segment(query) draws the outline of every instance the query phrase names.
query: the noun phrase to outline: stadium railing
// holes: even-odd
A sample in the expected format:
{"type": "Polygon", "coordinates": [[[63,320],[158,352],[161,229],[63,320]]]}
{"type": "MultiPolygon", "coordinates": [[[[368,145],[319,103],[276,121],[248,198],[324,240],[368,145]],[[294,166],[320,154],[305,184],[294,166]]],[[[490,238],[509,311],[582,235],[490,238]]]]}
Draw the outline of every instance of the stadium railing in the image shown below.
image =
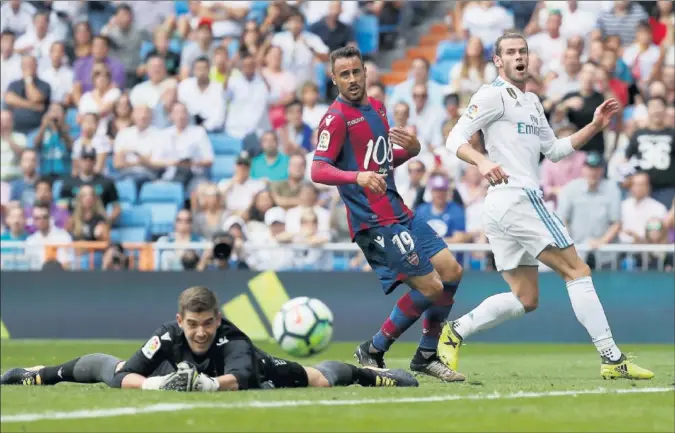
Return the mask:
{"type": "MultiPolygon", "coordinates": [[[[329,243],[319,248],[287,244],[277,245],[248,243],[244,247],[245,260],[255,269],[288,270],[353,270],[352,261],[362,255],[354,243],[329,243]]],[[[92,270],[101,268],[103,253],[108,246],[107,242],[76,242],[68,244],[54,244],[30,245],[23,242],[3,241],[0,245],[0,257],[2,270],[40,270],[45,262],[66,259],[71,270],[92,270]]],[[[576,248],[583,258],[588,253],[595,254],[596,269],[621,270],[638,270],[636,258],[641,258],[640,270],[664,270],[664,260],[649,260],[649,254],[673,254],[674,244],[611,244],[595,249],[580,243],[576,248]]],[[[183,251],[194,250],[199,254],[214,247],[210,242],[189,243],[123,243],[129,262],[129,269],[142,271],[173,270],[183,269],[180,258],[183,251]]],[[[467,270],[490,270],[490,246],[486,244],[449,244],[449,248],[467,270]]],[[[365,265],[365,261],[360,261],[359,267],[365,265]]]]}

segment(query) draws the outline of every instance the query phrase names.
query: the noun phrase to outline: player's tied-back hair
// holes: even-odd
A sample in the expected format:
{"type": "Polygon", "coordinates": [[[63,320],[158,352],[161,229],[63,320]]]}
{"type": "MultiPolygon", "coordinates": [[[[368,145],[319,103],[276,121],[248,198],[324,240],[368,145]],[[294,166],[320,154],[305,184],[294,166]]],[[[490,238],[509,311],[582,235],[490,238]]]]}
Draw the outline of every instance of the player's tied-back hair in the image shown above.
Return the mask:
{"type": "Polygon", "coordinates": [[[363,65],[363,58],[361,53],[359,49],[355,47],[351,46],[346,46],[335,50],[330,53],[331,70],[333,70],[334,64],[337,59],[344,58],[358,57],[363,65]]]}
{"type": "Polygon", "coordinates": [[[183,316],[185,312],[200,313],[209,311],[213,311],[215,315],[218,313],[219,303],[216,294],[207,288],[202,286],[194,286],[185,290],[179,295],[178,302],[178,310],[180,315],[183,316]]]}
{"type": "Polygon", "coordinates": [[[495,48],[495,53],[497,56],[501,56],[501,43],[503,40],[512,39],[522,39],[527,44],[525,37],[518,33],[514,32],[507,32],[502,35],[503,36],[498,37],[496,41],[494,46],[495,48]]]}

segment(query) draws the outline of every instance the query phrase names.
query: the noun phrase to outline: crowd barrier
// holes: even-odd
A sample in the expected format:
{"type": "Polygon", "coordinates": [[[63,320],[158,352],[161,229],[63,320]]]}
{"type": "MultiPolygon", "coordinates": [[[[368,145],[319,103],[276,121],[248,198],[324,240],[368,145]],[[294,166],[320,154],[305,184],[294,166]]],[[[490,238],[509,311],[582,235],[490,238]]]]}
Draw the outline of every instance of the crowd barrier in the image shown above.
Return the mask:
{"type": "MultiPolygon", "coordinates": [[[[103,251],[109,246],[106,242],[77,242],[66,244],[29,245],[24,242],[3,241],[0,246],[2,270],[40,270],[45,261],[65,257],[69,263],[69,270],[92,270],[101,268],[103,251]]],[[[276,263],[268,258],[261,269],[282,270],[330,270],[337,271],[354,270],[350,263],[356,257],[360,255],[360,251],[355,243],[330,243],[318,248],[311,248],[301,245],[290,245],[252,244],[245,244],[244,253],[251,255],[263,251],[272,252],[271,257],[282,257],[287,253],[301,255],[304,259],[297,261],[291,261],[283,265],[276,263]],[[305,257],[313,253],[317,260],[309,260],[305,257]]],[[[596,269],[613,270],[664,270],[664,260],[656,261],[654,266],[649,266],[648,254],[673,253],[675,246],[671,244],[608,244],[597,249],[581,244],[575,246],[582,257],[589,253],[601,254],[604,258],[596,261],[596,269]],[[640,268],[634,265],[636,255],[642,255],[640,268]]],[[[199,252],[212,248],[211,242],[176,243],[123,243],[130,260],[128,268],[141,271],[174,270],[181,268],[167,264],[176,264],[177,260],[166,260],[168,255],[174,255],[178,251],[192,250],[199,252]]],[[[449,248],[459,259],[465,269],[482,271],[490,269],[490,246],[486,244],[449,244],[449,248]]]]}
{"type": "MultiPolygon", "coordinates": [[[[6,326],[6,335],[12,338],[105,339],[147,339],[162,323],[175,319],[178,294],[187,287],[201,285],[214,289],[222,304],[222,312],[255,340],[269,340],[275,314],[286,300],[300,296],[311,296],[322,300],[334,313],[336,341],[359,341],[370,337],[377,331],[397,300],[408,289],[401,287],[390,296],[384,296],[375,274],[363,272],[261,272],[231,270],[220,272],[71,272],[55,271],[33,272],[3,272],[0,296],[0,317],[6,326]]],[[[594,283],[617,340],[626,343],[674,343],[675,278],[672,273],[658,272],[625,273],[599,271],[594,273],[594,283]]],[[[589,342],[587,332],[577,321],[570,304],[564,282],[554,273],[542,273],[539,280],[541,291],[539,308],[526,316],[475,336],[471,341],[522,342],[589,342]]],[[[450,318],[456,318],[472,309],[489,296],[509,289],[499,274],[494,272],[470,272],[464,274],[450,318]]],[[[401,338],[405,341],[416,341],[421,335],[419,323],[401,338]]]]}

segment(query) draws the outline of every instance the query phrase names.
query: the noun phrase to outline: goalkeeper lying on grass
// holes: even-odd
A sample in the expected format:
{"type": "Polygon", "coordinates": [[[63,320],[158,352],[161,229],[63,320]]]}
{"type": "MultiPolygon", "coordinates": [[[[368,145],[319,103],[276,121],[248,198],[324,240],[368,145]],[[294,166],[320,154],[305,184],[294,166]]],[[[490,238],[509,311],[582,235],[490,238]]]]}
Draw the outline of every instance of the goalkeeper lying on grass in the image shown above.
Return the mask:
{"type": "Polygon", "coordinates": [[[362,368],[335,361],[325,361],[314,367],[304,367],[297,363],[276,358],[255,347],[247,336],[229,321],[221,317],[217,296],[205,287],[191,287],[179,295],[177,321],[165,324],[126,362],[110,355],[100,354],[86,355],[54,367],[15,368],[8,371],[0,378],[0,385],[52,385],[62,382],[91,383],[104,383],[114,388],[156,390],[195,391],[231,391],[253,389],[348,386],[354,384],[365,386],[418,386],[416,379],[406,371],[362,368]]]}

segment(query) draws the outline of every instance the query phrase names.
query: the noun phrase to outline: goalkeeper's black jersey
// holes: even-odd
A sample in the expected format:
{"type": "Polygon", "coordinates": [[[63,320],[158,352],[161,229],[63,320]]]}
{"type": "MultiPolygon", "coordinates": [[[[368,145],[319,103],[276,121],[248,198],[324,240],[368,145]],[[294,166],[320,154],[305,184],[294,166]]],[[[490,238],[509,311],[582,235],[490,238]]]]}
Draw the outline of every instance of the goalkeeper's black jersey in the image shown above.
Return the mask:
{"type": "Polygon", "coordinates": [[[175,368],[178,363],[185,361],[197,367],[198,371],[212,377],[230,374],[235,375],[240,389],[258,388],[260,384],[259,366],[262,352],[253,345],[247,335],[226,319],[222,319],[211,347],[206,354],[200,356],[193,353],[189,346],[182,330],[175,321],[164,323],[140,349],[136,351],[126,363],[121,373],[135,373],[149,378],[163,363],[169,363],[175,368]]]}

